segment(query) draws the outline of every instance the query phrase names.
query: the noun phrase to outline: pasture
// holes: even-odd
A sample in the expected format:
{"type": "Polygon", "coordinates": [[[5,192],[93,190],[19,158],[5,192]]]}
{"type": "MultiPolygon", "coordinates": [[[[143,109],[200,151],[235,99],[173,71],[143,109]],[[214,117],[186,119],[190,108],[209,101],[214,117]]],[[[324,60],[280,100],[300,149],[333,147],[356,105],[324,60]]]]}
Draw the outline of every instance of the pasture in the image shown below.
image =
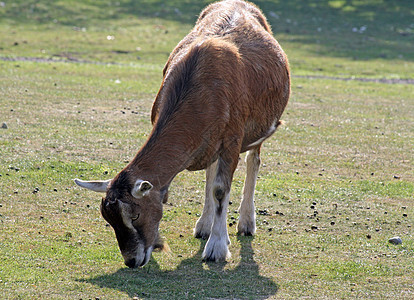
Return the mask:
{"type": "Polygon", "coordinates": [[[225,263],[204,263],[201,254],[205,241],[193,238],[192,231],[202,210],[205,172],[182,172],[172,183],[159,230],[172,250],[168,253],[154,253],[147,266],[133,270],[125,267],[113,231],[99,213],[100,195],[83,190],[73,183],[73,179],[108,179],[116,175],[134,156],[151,131],[150,110],[162,79],[162,69],[170,52],[192,27],[198,14],[210,1],[91,1],[91,0],[0,1],[0,170],[0,299],[7,299],[296,299],[412,299],[414,295],[414,11],[414,2],[374,0],[254,1],[265,13],[276,37],[288,56],[292,75],[292,97],[282,118],[286,123],[262,147],[262,164],[256,189],[257,233],[255,237],[238,237],[235,231],[245,171],[244,154],[235,173],[228,218],[232,257],[225,263]],[[403,243],[395,246],[387,241],[399,235],[403,243]]]}

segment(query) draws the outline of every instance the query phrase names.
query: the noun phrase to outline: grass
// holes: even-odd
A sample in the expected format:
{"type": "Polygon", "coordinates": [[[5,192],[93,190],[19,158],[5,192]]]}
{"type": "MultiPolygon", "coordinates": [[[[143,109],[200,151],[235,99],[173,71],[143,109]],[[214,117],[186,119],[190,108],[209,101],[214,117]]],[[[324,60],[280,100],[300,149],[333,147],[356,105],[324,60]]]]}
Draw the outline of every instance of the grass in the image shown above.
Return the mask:
{"type": "MultiPolygon", "coordinates": [[[[75,187],[72,178],[111,178],[133,157],[150,132],[150,109],[161,82],[161,71],[170,51],[191,28],[196,16],[207,1],[169,1],[167,5],[157,1],[47,1],[7,1],[0,9],[0,123],[7,122],[8,129],[0,130],[0,299],[40,298],[125,299],[131,298],[168,299],[198,298],[225,299],[376,298],[409,299],[413,297],[413,200],[414,190],[413,163],[414,87],[400,79],[414,79],[413,23],[414,6],[406,1],[387,2],[378,0],[350,1],[257,1],[268,17],[276,36],[290,58],[293,77],[292,98],[283,117],[287,124],[264,144],[256,196],[258,233],[255,237],[237,237],[235,226],[229,227],[232,257],[227,263],[213,264],[201,262],[201,252],[205,242],[192,238],[192,229],[202,210],[204,172],[182,172],[173,182],[161,225],[161,232],[172,249],[171,253],[154,253],[148,266],[134,271],[124,267],[112,229],[106,225],[99,211],[99,196],[75,187]],[[353,77],[398,79],[396,84],[336,79],[353,77]],[[390,245],[387,239],[399,235],[403,245],[390,245]]],[[[234,179],[228,223],[237,222],[245,166],[242,158],[234,179]]]]}

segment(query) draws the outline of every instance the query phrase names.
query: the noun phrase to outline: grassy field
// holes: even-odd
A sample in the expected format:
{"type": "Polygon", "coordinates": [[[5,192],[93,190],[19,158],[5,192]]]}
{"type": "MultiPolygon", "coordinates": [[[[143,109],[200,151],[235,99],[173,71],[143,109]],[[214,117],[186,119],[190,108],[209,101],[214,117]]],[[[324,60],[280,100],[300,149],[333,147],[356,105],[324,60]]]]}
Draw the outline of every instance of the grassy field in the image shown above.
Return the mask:
{"type": "MultiPolygon", "coordinates": [[[[155,253],[147,266],[133,271],[125,267],[112,230],[99,214],[100,196],[74,186],[72,178],[109,179],[118,173],[135,154],[151,132],[150,109],[161,82],[162,68],[171,50],[191,28],[199,11],[211,1],[96,1],[86,0],[50,1],[0,1],[0,124],[8,125],[0,129],[0,299],[141,299],[349,299],[412,299],[414,295],[414,161],[414,2],[374,0],[298,1],[254,1],[265,11],[276,37],[290,58],[292,74],[292,97],[283,118],[287,124],[264,144],[256,196],[258,230],[256,237],[237,237],[235,226],[229,227],[232,258],[225,263],[202,263],[201,254],[205,242],[192,238],[192,229],[202,209],[205,172],[183,172],[176,177],[170,189],[170,203],[166,204],[160,230],[171,248],[171,253],[155,253]],[[395,236],[402,237],[402,245],[392,245],[387,240],[395,236]]],[[[234,180],[228,222],[232,225],[237,219],[245,166],[242,158],[234,180]]]]}

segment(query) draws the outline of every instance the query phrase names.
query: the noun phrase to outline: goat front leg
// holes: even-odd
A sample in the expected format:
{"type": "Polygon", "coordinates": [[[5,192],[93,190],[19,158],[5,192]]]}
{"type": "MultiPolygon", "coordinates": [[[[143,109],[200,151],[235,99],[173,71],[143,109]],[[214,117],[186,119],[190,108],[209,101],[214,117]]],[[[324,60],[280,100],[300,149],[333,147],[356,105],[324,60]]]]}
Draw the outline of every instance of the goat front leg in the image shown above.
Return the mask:
{"type": "Polygon", "coordinates": [[[256,228],[256,219],[255,212],[254,195],[257,178],[258,173],[260,165],[260,146],[256,148],[249,151],[246,156],[246,176],[244,185],[243,190],[243,198],[239,210],[240,217],[238,223],[238,234],[244,236],[250,236],[255,234],[256,228]]]}
{"type": "Polygon", "coordinates": [[[233,174],[238,162],[238,151],[236,158],[228,159],[226,161],[225,157],[220,157],[218,161],[217,170],[212,189],[214,208],[214,217],[210,235],[202,255],[203,260],[210,261],[224,261],[231,256],[227,246],[230,244],[227,228],[227,211],[229,203],[231,185],[233,174]]]}
{"type": "Polygon", "coordinates": [[[205,199],[205,202],[202,214],[196,224],[194,231],[194,236],[197,238],[208,239],[210,235],[212,225],[214,220],[215,208],[213,190],[214,180],[216,176],[217,172],[217,161],[211,165],[207,168],[206,173],[205,199]]]}

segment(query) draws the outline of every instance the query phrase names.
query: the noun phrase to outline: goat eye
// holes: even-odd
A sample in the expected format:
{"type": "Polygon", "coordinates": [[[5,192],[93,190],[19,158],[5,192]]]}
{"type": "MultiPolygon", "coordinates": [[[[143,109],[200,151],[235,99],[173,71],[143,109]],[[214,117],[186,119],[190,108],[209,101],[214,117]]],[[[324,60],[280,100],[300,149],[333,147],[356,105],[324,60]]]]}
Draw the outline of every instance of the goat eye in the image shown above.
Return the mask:
{"type": "Polygon", "coordinates": [[[132,216],[132,221],[134,221],[138,220],[139,216],[139,214],[137,215],[133,217],[132,216]]]}

